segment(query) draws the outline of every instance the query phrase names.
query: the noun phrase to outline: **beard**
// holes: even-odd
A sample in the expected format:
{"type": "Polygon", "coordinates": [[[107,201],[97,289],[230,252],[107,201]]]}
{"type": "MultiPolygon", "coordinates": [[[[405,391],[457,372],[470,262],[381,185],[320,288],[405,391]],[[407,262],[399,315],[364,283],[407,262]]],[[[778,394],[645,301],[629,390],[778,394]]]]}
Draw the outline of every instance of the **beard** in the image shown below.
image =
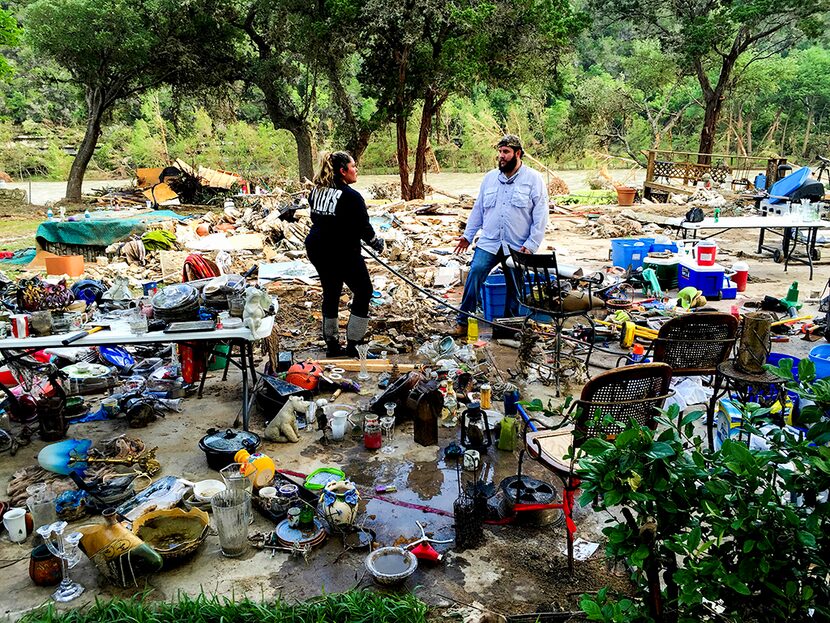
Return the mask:
{"type": "Polygon", "coordinates": [[[498,167],[500,171],[506,174],[514,171],[516,167],[517,163],[517,157],[515,152],[511,159],[502,161],[501,159],[499,160],[498,167]]]}

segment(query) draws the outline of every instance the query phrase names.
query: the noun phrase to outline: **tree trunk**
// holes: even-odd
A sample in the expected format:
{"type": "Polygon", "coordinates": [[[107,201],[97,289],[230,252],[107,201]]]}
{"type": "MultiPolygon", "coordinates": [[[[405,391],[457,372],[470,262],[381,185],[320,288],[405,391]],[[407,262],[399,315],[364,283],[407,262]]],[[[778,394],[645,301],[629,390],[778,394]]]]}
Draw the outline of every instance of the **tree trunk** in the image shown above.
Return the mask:
{"type": "Polygon", "coordinates": [[[705,105],[704,121],[701,130],[698,150],[699,154],[698,159],[698,164],[711,164],[711,155],[714,150],[717,126],[725,98],[727,87],[730,83],[733,68],[743,49],[739,46],[735,45],[728,55],[723,58],[717,82],[713,89],[701,60],[697,59],[694,63],[694,68],[703,93],[705,105]]]}
{"type": "Polygon", "coordinates": [[[698,164],[711,164],[711,155],[714,150],[716,129],[724,99],[723,95],[720,89],[716,88],[712,93],[705,96],[705,109],[704,120],[700,135],[698,153],[699,151],[698,164]]]}
{"type": "Polygon", "coordinates": [[[86,94],[87,112],[87,123],[85,133],[71,167],[66,188],[66,201],[81,202],[82,184],[88,164],[91,160],[101,132],[101,120],[105,111],[103,95],[99,89],[88,90],[86,94]]]}
{"type": "Polygon", "coordinates": [[[294,137],[297,147],[299,175],[300,180],[308,179],[310,182],[314,177],[313,152],[311,132],[306,124],[298,124],[288,129],[294,137]]]}
{"type": "Polygon", "coordinates": [[[804,137],[802,145],[801,155],[806,158],[813,121],[813,111],[810,107],[807,112],[807,120],[804,137]]]}
{"type": "Polygon", "coordinates": [[[751,117],[747,120],[746,127],[746,142],[745,142],[748,155],[752,155],[753,151],[752,130],[752,119],[751,117]]]}
{"type": "Polygon", "coordinates": [[[396,115],[397,158],[401,188],[401,198],[406,201],[412,199],[409,178],[408,154],[407,125],[407,121],[404,111],[399,111],[396,115]]]}
{"type": "Polygon", "coordinates": [[[426,169],[426,161],[427,149],[433,116],[436,109],[436,99],[435,94],[432,89],[428,89],[425,95],[423,104],[415,162],[412,184],[410,188],[410,199],[422,199],[425,197],[424,176],[426,169]]]}

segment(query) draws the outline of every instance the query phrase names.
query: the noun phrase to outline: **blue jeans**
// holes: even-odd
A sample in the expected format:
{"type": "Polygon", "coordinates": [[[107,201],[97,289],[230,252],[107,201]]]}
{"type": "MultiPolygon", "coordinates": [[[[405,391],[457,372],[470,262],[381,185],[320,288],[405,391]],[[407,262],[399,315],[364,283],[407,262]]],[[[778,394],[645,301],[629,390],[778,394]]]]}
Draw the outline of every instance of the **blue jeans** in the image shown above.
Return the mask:
{"type": "MultiPolygon", "coordinates": [[[[521,279],[518,269],[508,268],[504,263],[506,258],[502,250],[495,254],[476,248],[466,281],[460,309],[464,312],[474,314],[479,306],[479,293],[488,275],[498,264],[502,264],[505,273],[506,289],[506,295],[504,317],[515,317],[519,315],[519,305],[517,300],[515,283],[521,279]]],[[[462,313],[457,316],[457,324],[467,324],[467,315],[462,313]]]]}

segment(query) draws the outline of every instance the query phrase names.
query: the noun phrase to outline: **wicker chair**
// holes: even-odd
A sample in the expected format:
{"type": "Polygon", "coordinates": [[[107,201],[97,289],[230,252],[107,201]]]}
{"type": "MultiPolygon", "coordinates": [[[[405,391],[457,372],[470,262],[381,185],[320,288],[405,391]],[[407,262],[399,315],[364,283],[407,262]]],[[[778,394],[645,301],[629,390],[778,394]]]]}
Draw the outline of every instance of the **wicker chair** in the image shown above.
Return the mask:
{"type": "Polygon", "coordinates": [[[565,517],[569,570],[573,571],[573,544],[576,527],[572,517],[575,494],[579,487],[579,479],[574,475],[578,465],[576,450],[588,439],[595,437],[612,438],[622,431],[625,424],[632,418],[641,425],[654,429],[656,425],[655,417],[666,398],[670,396],[671,367],[663,362],[631,365],[605,372],[589,380],[582,390],[581,397],[573,403],[570,412],[575,414],[573,419],[567,418],[557,427],[548,427],[538,420],[523,415],[525,421],[523,434],[524,446],[519,455],[518,473],[514,511],[539,510],[537,504],[530,508],[519,503],[521,494],[522,468],[526,454],[562,479],[564,489],[561,503],[546,505],[546,508],[561,508],[565,517]],[[604,417],[598,417],[598,410],[604,417]]]}
{"type": "MultiPolygon", "coordinates": [[[[666,363],[672,367],[673,377],[690,376],[717,376],[719,364],[730,359],[737,338],[739,323],[734,316],[724,313],[692,313],[668,321],[660,328],[657,339],[652,342],[653,361],[666,363]]],[[[710,447],[713,447],[714,400],[707,403],[707,432],[710,447]]]]}
{"type": "MultiPolygon", "coordinates": [[[[551,370],[555,377],[557,397],[560,395],[560,376],[563,369],[562,362],[562,330],[567,319],[582,316],[590,326],[592,337],[595,331],[595,324],[589,313],[593,305],[592,280],[579,278],[561,279],[555,253],[545,254],[528,254],[511,249],[511,257],[522,277],[515,282],[524,284],[524,288],[517,288],[517,298],[521,304],[530,310],[525,319],[525,329],[534,312],[552,318],[555,332],[555,343],[552,364],[542,364],[551,370]],[[587,308],[570,310],[566,303],[567,295],[573,284],[579,284],[587,298],[587,308]]],[[[587,352],[584,363],[587,375],[588,364],[593,350],[593,339],[589,339],[587,346],[587,352]]]]}

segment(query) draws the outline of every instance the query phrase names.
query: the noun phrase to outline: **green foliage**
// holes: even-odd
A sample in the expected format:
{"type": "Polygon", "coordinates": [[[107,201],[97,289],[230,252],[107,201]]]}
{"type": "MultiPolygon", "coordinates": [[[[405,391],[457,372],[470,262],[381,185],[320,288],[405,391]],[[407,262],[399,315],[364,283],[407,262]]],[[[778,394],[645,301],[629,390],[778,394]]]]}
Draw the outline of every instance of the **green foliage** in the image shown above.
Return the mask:
{"type": "Polygon", "coordinates": [[[117,598],[110,601],[98,600],[88,608],[57,611],[53,603],[21,618],[22,623],[102,623],[106,621],[141,621],[145,623],[166,623],[170,621],[186,621],[190,623],[213,623],[219,621],[256,621],[260,623],[308,623],[325,621],[332,623],[362,621],[369,623],[422,623],[426,621],[427,605],[411,595],[380,595],[367,591],[352,591],[347,593],[324,595],[317,599],[290,605],[284,602],[270,603],[253,601],[247,598],[238,599],[201,595],[194,597],[181,595],[173,602],[152,602],[140,596],[132,599],[117,598]]]}
{"type": "MultiPolygon", "coordinates": [[[[607,538],[607,554],[614,559],[624,559],[638,571],[635,576],[643,595],[632,603],[610,600],[607,595],[582,597],[582,607],[592,621],[649,621],[649,569],[658,571],[663,582],[658,584],[667,621],[714,621],[713,606],[721,612],[718,621],[804,621],[813,609],[819,618],[830,617],[830,589],[826,581],[830,566],[826,553],[830,545],[830,504],[820,496],[830,487],[830,449],[780,430],[768,434],[770,450],[751,451],[740,441],[726,440],[718,452],[703,450],[701,439],[692,437],[692,426],[700,413],[688,414],[678,425],[676,405],[661,417],[659,431],[645,429],[632,422],[612,442],[598,439],[584,443],[579,461],[582,490],[581,503],[590,503],[597,512],[622,505],[624,519],[613,513],[603,531],[607,538]],[[653,543],[642,536],[653,533],[653,543]]],[[[755,405],[745,405],[744,416],[747,428],[754,431],[768,411],[755,405]]]]}
{"type": "MultiPolygon", "coordinates": [[[[21,32],[16,20],[11,13],[4,9],[0,9],[0,46],[5,47],[11,47],[19,44],[21,36],[21,32]]],[[[0,56],[0,79],[8,78],[12,72],[12,68],[5,57],[0,56]]]]}

